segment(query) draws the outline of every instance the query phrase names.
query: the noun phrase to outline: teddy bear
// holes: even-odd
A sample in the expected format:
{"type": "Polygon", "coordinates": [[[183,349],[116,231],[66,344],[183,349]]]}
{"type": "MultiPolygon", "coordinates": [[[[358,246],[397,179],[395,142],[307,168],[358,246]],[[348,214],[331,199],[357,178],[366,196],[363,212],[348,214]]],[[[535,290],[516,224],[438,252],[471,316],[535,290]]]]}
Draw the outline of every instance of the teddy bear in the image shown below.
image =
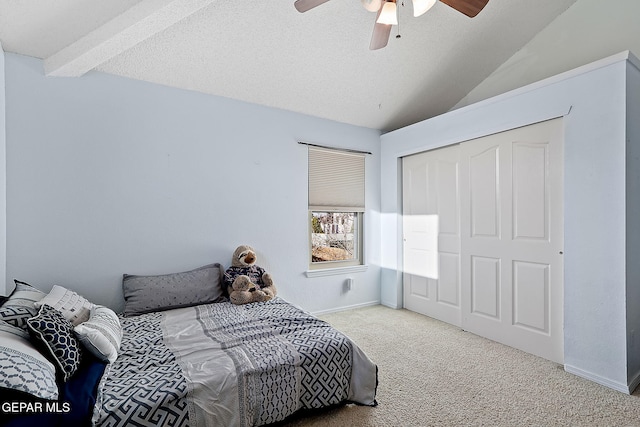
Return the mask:
{"type": "Polygon", "coordinates": [[[277,291],[270,274],[266,272],[264,268],[255,265],[257,257],[255,251],[251,246],[246,245],[242,245],[237,247],[233,254],[232,265],[225,272],[223,279],[229,293],[229,298],[233,304],[244,304],[254,302],[259,302],[271,300],[275,296],[277,291]]]}

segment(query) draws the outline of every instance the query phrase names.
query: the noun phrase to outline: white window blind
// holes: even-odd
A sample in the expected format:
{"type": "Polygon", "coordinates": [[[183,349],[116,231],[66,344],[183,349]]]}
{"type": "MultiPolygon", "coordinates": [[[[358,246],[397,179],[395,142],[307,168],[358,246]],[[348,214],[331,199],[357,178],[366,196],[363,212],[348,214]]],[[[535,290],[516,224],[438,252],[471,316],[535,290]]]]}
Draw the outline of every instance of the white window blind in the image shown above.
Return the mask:
{"type": "Polygon", "coordinates": [[[309,146],[308,150],[309,172],[309,210],[336,211],[365,212],[365,161],[364,154],[309,146]]]}

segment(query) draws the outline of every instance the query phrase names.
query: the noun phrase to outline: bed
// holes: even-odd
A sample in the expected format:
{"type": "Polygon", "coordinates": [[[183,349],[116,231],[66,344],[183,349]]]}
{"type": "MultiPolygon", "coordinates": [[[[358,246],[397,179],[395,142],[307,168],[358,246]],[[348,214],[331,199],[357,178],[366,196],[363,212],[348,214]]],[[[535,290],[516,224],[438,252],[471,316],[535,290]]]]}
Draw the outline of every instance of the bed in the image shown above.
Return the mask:
{"type": "MultiPolygon", "coordinates": [[[[376,406],[377,367],[349,338],[326,323],[278,297],[270,301],[234,306],[217,287],[222,269],[217,263],[188,272],[159,276],[124,276],[125,313],[108,315],[108,326],[112,327],[112,339],[94,343],[92,351],[87,351],[92,345],[81,341],[78,347],[83,356],[73,374],[64,371],[66,365],[55,363],[57,396],[31,395],[26,390],[12,390],[0,382],[3,404],[21,401],[42,402],[40,410],[27,411],[5,406],[0,412],[10,425],[77,425],[122,426],[128,425],[199,426],[259,426],[280,422],[299,410],[322,408],[350,402],[361,405],[376,406]],[[212,283],[216,292],[208,291],[212,283]],[[208,293],[201,293],[203,285],[208,293]]],[[[50,316],[71,317],[64,307],[52,310],[58,301],[48,304],[42,295],[37,295],[34,302],[40,313],[27,320],[31,323],[44,312],[50,316]]],[[[95,324],[94,313],[111,311],[83,301],[89,313],[71,323],[74,332],[95,324]]],[[[35,342],[34,347],[50,361],[57,361],[35,342]]],[[[83,298],[65,288],[66,295],[75,294],[74,299],[83,298]]],[[[35,338],[32,330],[29,341],[35,338]]],[[[0,306],[0,316],[5,306],[0,306]]]]}

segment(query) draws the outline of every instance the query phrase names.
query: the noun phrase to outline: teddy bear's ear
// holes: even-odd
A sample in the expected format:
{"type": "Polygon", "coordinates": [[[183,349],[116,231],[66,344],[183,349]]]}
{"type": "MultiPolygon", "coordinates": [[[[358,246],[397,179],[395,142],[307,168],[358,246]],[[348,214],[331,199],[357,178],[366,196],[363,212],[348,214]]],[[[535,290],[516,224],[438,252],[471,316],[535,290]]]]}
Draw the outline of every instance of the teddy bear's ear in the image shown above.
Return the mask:
{"type": "Polygon", "coordinates": [[[255,252],[251,246],[247,245],[241,245],[237,247],[234,252],[234,257],[239,257],[241,253],[249,250],[255,253],[255,252]]]}

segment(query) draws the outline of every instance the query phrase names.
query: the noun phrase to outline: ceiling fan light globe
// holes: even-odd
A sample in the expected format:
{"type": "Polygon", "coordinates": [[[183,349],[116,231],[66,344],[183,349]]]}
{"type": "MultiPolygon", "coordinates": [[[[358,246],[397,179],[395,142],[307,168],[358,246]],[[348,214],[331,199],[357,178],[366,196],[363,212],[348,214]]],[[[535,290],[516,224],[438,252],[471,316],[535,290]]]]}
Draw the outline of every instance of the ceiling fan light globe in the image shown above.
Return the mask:
{"type": "Polygon", "coordinates": [[[413,6],[414,17],[418,17],[424,14],[425,13],[434,6],[437,2],[437,0],[412,0],[413,6]]]}
{"type": "Polygon", "coordinates": [[[382,5],[382,0],[361,0],[361,2],[365,9],[370,12],[377,12],[380,8],[382,5]]]}
{"type": "Polygon", "coordinates": [[[398,25],[397,16],[397,10],[396,3],[388,1],[389,2],[385,2],[383,6],[379,16],[376,22],[380,24],[391,25],[398,25]]]}

